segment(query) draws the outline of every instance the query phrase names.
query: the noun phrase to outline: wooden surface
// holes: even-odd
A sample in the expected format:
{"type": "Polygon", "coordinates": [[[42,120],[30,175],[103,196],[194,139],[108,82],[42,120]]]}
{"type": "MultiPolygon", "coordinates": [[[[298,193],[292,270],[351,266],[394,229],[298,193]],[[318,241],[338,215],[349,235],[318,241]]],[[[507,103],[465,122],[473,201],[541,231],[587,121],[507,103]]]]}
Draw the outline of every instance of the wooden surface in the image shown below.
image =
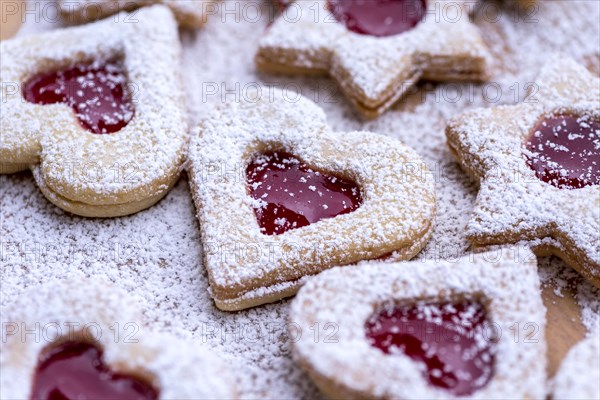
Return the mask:
{"type": "Polygon", "coordinates": [[[21,12],[25,1],[19,0],[0,0],[0,40],[5,40],[15,35],[22,23],[21,12]]]}
{"type": "Polygon", "coordinates": [[[570,287],[560,289],[561,296],[555,295],[556,283],[550,282],[543,288],[542,297],[547,309],[547,323],[546,336],[548,348],[547,354],[548,364],[548,376],[552,378],[557,371],[562,361],[573,345],[583,339],[586,333],[586,329],[581,321],[581,310],[575,299],[573,291],[570,287]]]}

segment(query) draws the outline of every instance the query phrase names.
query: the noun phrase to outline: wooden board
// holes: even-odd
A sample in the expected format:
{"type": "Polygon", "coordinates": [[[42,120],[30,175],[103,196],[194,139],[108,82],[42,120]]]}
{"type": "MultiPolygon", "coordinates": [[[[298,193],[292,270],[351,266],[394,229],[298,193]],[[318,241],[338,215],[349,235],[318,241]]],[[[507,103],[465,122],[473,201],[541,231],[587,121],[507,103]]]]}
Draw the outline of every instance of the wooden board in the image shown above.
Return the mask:
{"type": "Polygon", "coordinates": [[[586,329],[581,320],[581,310],[575,299],[573,290],[569,287],[560,289],[561,297],[554,293],[558,286],[551,281],[542,289],[542,297],[547,309],[547,323],[546,336],[548,348],[547,354],[548,364],[548,373],[549,377],[553,377],[559,368],[562,361],[570,349],[574,345],[584,338],[586,334],[586,329]]]}

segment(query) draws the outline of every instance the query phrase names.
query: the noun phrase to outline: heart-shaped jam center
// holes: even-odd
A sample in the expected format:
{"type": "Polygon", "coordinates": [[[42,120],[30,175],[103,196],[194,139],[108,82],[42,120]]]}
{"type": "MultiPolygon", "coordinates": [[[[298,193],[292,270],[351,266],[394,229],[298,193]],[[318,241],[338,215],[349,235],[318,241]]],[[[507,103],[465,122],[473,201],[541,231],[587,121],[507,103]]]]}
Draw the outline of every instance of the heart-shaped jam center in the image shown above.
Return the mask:
{"type": "Polygon", "coordinates": [[[110,62],[103,65],[96,63],[81,63],[67,69],[37,75],[29,79],[23,86],[23,96],[29,102],[43,105],[61,103],[65,104],[71,107],[83,127],[95,134],[110,134],[118,131],[127,125],[134,115],[134,105],[127,89],[127,79],[122,63],[110,62]]]}
{"type": "Polygon", "coordinates": [[[348,30],[356,33],[380,37],[395,35],[409,30],[415,27],[424,17],[426,10],[426,0],[328,0],[328,7],[335,19],[339,22],[345,25],[348,30]]]}
{"type": "Polygon", "coordinates": [[[562,113],[549,116],[540,121],[535,127],[526,144],[526,154],[527,162],[539,179],[561,189],[575,189],[600,184],[600,118],[596,116],[584,115],[580,116],[568,113],[562,113]]]}
{"type": "Polygon", "coordinates": [[[250,194],[257,202],[255,213],[262,232],[268,235],[274,235],[305,226],[323,219],[352,212],[360,206],[362,199],[360,189],[354,182],[313,170],[291,154],[284,152],[268,152],[256,157],[248,166],[246,171],[248,188],[250,194]]]}
{"type": "Polygon", "coordinates": [[[486,385],[493,375],[494,367],[494,348],[491,340],[486,338],[485,333],[486,314],[485,309],[479,302],[466,300],[459,302],[422,303],[415,305],[395,305],[384,307],[374,313],[366,323],[366,335],[371,345],[390,355],[402,353],[424,366],[424,375],[431,385],[444,389],[457,396],[469,395],[486,385]]]}
{"type": "Polygon", "coordinates": [[[32,400],[135,400],[158,399],[158,391],[149,384],[137,378],[112,372],[103,362],[101,350],[92,344],[74,341],[70,341],[44,349],[36,368],[31,397],[32,400]]]}

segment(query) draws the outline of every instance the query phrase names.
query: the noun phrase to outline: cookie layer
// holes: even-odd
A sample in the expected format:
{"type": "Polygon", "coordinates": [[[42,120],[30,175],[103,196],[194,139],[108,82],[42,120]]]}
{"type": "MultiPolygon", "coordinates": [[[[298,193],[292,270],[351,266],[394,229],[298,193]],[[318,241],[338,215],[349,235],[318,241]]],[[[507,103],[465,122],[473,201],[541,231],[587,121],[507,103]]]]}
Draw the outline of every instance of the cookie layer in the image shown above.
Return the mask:
{"type": "MultiPolygon", "coordinates": [[[[77,1],[65,0],[59,0],[61,16],[65,22],[72,24],[81,24],[100,19],[123,11],[127,11],[131,12],[141,7],[153,5],[157,3],[163,4],[168,7],[173,13],[180,27],[190,29],[196,29],[201,27],[207,22],[207,13],[214,12],[217,0],[81,0],[77,1]]],[[[134,13],[130,21],[134,21],[136,13],[134,13]]]]}

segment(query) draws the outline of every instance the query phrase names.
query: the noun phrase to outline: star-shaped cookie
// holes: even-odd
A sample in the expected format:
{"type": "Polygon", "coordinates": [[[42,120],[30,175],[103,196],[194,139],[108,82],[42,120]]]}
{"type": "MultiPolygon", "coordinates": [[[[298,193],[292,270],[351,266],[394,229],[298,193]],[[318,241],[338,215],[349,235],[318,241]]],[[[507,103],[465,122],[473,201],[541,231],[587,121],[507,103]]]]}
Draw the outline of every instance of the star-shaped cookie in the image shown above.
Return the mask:
{"type": "Polygon", "coordinates": [[[467,226],[467,235],[475,247],[528,241],[537,255],[557,255],[595,285],[600,285],[600,79],[570,59],[558,56],[551,58],[542,71],[534,90],[522,104],[473,110],[452,119],[446,129],[448,144],[465,170],[480,182],[480,189],[473,214],[467,226]]]}
{"type": "Polygon", "coordinates": [[[347,10],[344,2],[319,0],[315,2],[299,1],[291,4],[269,28],[260,43],[255,62],[260,69],[272,72],[295,73],[328,73],[338,82],[342,90],[361,115],[366,118],[375,118],[387,110],[413,85],[422,78],[437,81],[481,81],[487,79],[488,52],[477,29],[469,20],[468,16],[457,3],[437,0],[425,3],[421,0],[400,3],[392,16],[387,13],[389,5],[382,8],[378,2],[353,2],[347,10]],[[458,7],[460,18],[450,18],[452,7],[458,7]],[[369,13],[361,8],[372,6],[369,13]]]}

